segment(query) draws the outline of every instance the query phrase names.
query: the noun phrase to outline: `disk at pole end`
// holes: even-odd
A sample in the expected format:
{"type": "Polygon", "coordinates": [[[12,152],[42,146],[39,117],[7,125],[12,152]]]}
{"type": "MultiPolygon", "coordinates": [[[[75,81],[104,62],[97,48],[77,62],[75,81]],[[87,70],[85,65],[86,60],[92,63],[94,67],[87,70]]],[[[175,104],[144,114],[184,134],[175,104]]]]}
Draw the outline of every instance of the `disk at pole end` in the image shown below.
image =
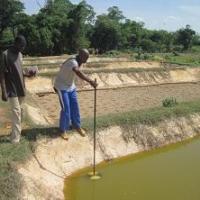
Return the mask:
{"type": "Polygon", "coordinates": [[[94,175],[90,177],[90,180],[94,181],[98,180],[102,178],[100,175],[94,175]]]}

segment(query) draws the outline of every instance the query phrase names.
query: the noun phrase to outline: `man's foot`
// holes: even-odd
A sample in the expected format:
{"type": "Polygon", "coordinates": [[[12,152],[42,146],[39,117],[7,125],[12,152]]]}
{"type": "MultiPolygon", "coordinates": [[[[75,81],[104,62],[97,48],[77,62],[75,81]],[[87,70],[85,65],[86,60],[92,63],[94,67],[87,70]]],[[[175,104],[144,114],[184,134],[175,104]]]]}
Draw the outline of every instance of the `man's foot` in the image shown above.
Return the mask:
{"type": "Polygon", "coordinates": [[[86,131],[85,130],[81,128],[77,128],[76,131],[83,137],[87,136],[86,135],[86,131]]]}
{"type": "Polygon", "coordinates": [[[10,142],[13,144],[19,144],[20,142],[20,136],[14,136],[11,132],[10,138],[10,142]]]}
{"type": "Polygon", "coordinates": [[[69,140],[68,134],[65,132],[63,133],[61,133],[61,138],[65,140],[69,140]]]}

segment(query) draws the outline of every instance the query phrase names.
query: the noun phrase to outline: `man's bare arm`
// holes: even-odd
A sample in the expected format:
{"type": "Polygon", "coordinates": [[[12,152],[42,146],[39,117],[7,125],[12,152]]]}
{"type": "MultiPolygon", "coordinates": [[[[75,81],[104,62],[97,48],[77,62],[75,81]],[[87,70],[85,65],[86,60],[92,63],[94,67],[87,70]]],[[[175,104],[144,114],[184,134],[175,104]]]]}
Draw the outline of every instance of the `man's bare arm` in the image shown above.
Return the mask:
{"type": "Polygon", "coordinates": [[[80,71],[78,67],[74,67],[76,68],[73,68],[73,70],[76,74],[78,77],[87,82],[93,87],[95,87],[93,88],[97,87],[97,83],[96,82],[92,80],[82,72],[80,71]]]}

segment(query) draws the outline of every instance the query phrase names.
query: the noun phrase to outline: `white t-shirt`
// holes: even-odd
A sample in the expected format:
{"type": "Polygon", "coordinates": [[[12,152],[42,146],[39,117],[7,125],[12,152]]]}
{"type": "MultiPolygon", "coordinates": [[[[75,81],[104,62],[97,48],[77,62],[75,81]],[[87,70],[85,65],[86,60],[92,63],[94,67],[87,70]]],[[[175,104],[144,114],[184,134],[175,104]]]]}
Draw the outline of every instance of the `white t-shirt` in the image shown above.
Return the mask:
{"type": "Polygon", "coordinates": [[[57,90],[63,90],[72,91],[76,88],[75,83],[75,75],[76,75],[72,68],[74,68],[79,66],[78,63],[75,58],[71,58],[69,59],[63,63],[58,74],[57,75],[55,79],[54,86],[57,90]]]}

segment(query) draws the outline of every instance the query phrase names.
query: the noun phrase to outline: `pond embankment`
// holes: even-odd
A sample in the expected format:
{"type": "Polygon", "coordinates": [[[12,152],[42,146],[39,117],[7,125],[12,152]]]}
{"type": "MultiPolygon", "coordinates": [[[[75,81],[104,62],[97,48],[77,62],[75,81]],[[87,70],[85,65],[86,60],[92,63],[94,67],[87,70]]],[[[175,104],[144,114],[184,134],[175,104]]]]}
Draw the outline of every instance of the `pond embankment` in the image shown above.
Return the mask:
{"type": "MultiPolygon", "coordinates": [[[[19,166],[18,171],[22,176],[24,181],[22,195],[24,199],[38,199],[42,200],[51,199],[64,199],[63,189],[64,187],[64,181],[69,175],[82,168],[90,166],[92,162],[92,151],[93,147],[92,136],[90,135],[84,138],[81,137],[75,133],[72,133],[68,142],[59,138],[51,139],[42,139],[38,141],[36,149],[31,159],[26,164],[19,166]]],[[[180,117],[165,119],[155,122],[157,123],[139,124],[131,123],[120,126],[111,126],[98,130],[97,145],[97,162],[107,161],[128,155],[161,147],[170,144],[179,142],[196,136],[200,134],[200,114],[192,114],[185,117],[180,117]]]]}

